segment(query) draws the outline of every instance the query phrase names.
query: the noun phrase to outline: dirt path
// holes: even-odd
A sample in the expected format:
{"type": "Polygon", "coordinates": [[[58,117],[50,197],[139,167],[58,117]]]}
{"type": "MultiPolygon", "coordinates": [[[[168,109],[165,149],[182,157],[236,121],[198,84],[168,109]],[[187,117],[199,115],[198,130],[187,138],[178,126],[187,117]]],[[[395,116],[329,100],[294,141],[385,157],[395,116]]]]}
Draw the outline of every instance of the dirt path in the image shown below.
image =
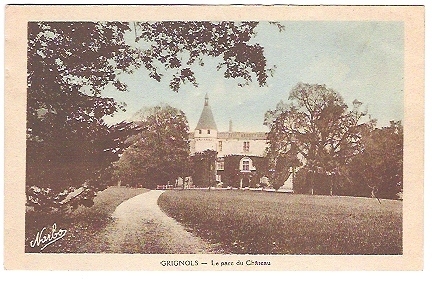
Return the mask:
{"type": "Polygon", "coordinates": [[[113,214],[115,221],[104,229],[103,233],[107,247],[105,247],[104,252],[113,253],[171,254],[214,253],[214,248],[200,238],[195,236],[188,232],[177,222],[162,212],[157,204],[157,198],[164,192],[160,190],[153,190],[148,192],[134,197],[122,203],[118,206],[113,214]]]}

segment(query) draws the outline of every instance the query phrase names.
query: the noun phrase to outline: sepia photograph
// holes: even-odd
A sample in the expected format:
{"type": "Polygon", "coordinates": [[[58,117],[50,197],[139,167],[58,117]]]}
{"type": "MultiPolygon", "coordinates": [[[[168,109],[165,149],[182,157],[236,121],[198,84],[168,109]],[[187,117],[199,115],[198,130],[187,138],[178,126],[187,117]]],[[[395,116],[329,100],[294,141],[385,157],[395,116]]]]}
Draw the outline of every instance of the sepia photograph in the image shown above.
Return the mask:
{"type": "MultiPolygon", "coordinates": [[[[408,222],[406,201],[411,206],[413,197],[423,197],[421,188],[415,193],[406,189],[407,165],[413,162],[407,152],[407,124],[411,131],[422,133],[423,126],[412,130],[412,107],[422,109],[424,94],[412,94],[420,102],[408,104],[407,67],[407,23],[391,15],[405,15],[402,7],[394,7],[388,19],[323,19],[271,17],[211,20],[204,16],[182,20],[160,17],[132,17],[133,21],[120,17],[98,17],[94,20],[46,19],[25,21],[26,82],[21,137],[25,137],[23,190],[14,190],[26,201],[19,212],[24,228],[16,244],[23,243],[24,257],[66,255],[154,255],[159,268],[211,269],[236,267],[242,269],[277,265],[273,256],[405,256],[408,222]]],[[[421,7],[412,11],[423,13],[421,7]]]]}

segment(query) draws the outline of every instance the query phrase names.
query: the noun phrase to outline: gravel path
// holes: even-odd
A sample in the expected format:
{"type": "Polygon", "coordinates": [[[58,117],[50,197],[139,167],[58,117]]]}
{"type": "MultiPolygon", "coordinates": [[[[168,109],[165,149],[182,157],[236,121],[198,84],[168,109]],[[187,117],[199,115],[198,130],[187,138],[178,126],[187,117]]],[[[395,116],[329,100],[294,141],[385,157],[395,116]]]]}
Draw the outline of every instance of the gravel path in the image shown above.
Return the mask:
{"type": "Polygon", "coordinates": [[[215,248],[200,238],[193,235],[185,230],[179,223],[162,212],[157,204],[157,198],[165,191],[157,190],[153,190],[134,197],[122,203],[118,206],[113,214],[114,222],[110,224],[104,229],[105,241],[108,247],[105,247],[104,252],[111,253],[131,253],[154,254],[183,254],[216,253],[215,248]]]}

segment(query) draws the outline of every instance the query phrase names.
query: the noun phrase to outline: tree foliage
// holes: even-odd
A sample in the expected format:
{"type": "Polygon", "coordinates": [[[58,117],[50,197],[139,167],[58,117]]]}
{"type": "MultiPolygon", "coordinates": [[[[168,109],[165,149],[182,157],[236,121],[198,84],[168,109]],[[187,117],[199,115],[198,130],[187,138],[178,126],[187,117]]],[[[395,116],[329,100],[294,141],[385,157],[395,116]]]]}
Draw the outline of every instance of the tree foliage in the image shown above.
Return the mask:
{"type": "Polygon", "coordinates": [[[215,165],[217,157],[217,152],[213,150],[206,150],[202,152],[198,152],[194,153],[191,157],[191,168],[192,168],[191,172],[193,184],[198,187],[208,187],[215,186],[216,182],[215,177],[216,173],[216,169],[215,165]]]}
{"type": "Polygon", "coordinates": [[[118,155],[124,147],[124,141],[134,130],[127,122],[110,126],[105,124],[103,117],[124,108],[112,98],[102,98],[100,92],[107,83],[115,81],[114,70],[119,67],[110,61],[111,55],[127,46],[122,36],[127,27],[120,23],[69,23],[57,22],[48,24],[31,22],[28,24],[27,83],[27,167],[26,176],[28,204],[40,209],[58,207],[74,187],[86,186],[79,198],[85,200],[93,197],[96,191],[103,188],[104,171],[114,160],[118,159],[118,155]],[[41,199],[50,194],[54,195],[45,205],[41,199]]]}
{"type": "Polygon", "coordinates": [[[175,21],[168,21],[164,22],[141,22],[135,24],[136,41],[142,40],[149,44],[148,48],[138,51],[139,63],[148,69],[150,77],[160,81],[163,75],[163,71],[170,71],[173,75],[170,81],[170,89],[178,91],[182,83],[191,82],[194,86],[198,86],[192,66],[196,64],[203,66],[205,57],[219,57],[221,60],[216,69],[224,69],[224,78],[239,78],[244,80],[238,85],[242,86],[252,82],[254,74],[260,86],[266,85],[267,77],[273,73],[274,67],[268,69],[263,47],[256,43],[249,43],[255,34],[255,30],[259,23],[254,21],[242,22],[230,22],[226,21],[220,22],[196,21],[183,22],[175,21]]]}
{"type": "Polygon", "coordinates": [[[348,166],[348,170],[352,184],[356,186],[363,186],[363,195],[372,197],[398,199],[403,191],[403,127],[400,121],[390,121],[390,125],[384,127],[372,129],[365,133],[362,140],[364,144],[364,150],[353,158],[352,162],[348,166]]]}
{"type": "Polygon", "coordinates": [[[296,144],[297,142],[294,133],[295,130],[300,128],[296,122],[296,117],[293,117],[295,111],[294,107],[286,104],[281,101],[277,105],[275,111],[268,111],[265,116],[264,124],[269,126],[270,130],[267,134],[268,145],[266,149],[266,158],[268,159],[270,174],[269,180],[272,187],[277,190],[281,187],[295,170],[295,168],[301,165],[298,155],[299,152],[296,144]]]}
{"type": "Polygon", "coordinates": [[[177,178],[187,176],[189,172],[188,165],[188,159],[190,150],[188,136],[188,123],[185,115],[182,111],[167,105],[163,106],[157,106],[149,110],[149,116],[136,123],[140,128],[141,132],[126,141],[132,143],[129,148],[125,150],[119,161],[115,165],[115,169],[118,180],[127,185],[154,188],[158,185],[174,184],[177,178]]]}

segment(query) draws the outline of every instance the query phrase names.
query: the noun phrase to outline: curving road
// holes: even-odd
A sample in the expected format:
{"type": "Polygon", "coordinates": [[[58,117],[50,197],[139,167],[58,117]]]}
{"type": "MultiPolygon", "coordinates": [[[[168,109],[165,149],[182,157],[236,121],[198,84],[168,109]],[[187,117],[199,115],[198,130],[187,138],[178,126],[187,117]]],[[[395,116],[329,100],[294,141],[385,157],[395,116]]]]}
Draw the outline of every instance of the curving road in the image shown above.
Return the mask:
{"type": "Polygon", "coordinates": [[[154,254],[182,254],[215,253],[216,247],[213,247],[200,238],[193,235],[185,230],[184,227],[161,211],[157,203],[157,198],[165,191],[159,190],[153,190],[136,196],[122,203],[118,206],[113,214],[114,222],[107,226],[103,232],[105,239],[106,246],[103,250],[107,253],[131,253],[154,254]]]}

